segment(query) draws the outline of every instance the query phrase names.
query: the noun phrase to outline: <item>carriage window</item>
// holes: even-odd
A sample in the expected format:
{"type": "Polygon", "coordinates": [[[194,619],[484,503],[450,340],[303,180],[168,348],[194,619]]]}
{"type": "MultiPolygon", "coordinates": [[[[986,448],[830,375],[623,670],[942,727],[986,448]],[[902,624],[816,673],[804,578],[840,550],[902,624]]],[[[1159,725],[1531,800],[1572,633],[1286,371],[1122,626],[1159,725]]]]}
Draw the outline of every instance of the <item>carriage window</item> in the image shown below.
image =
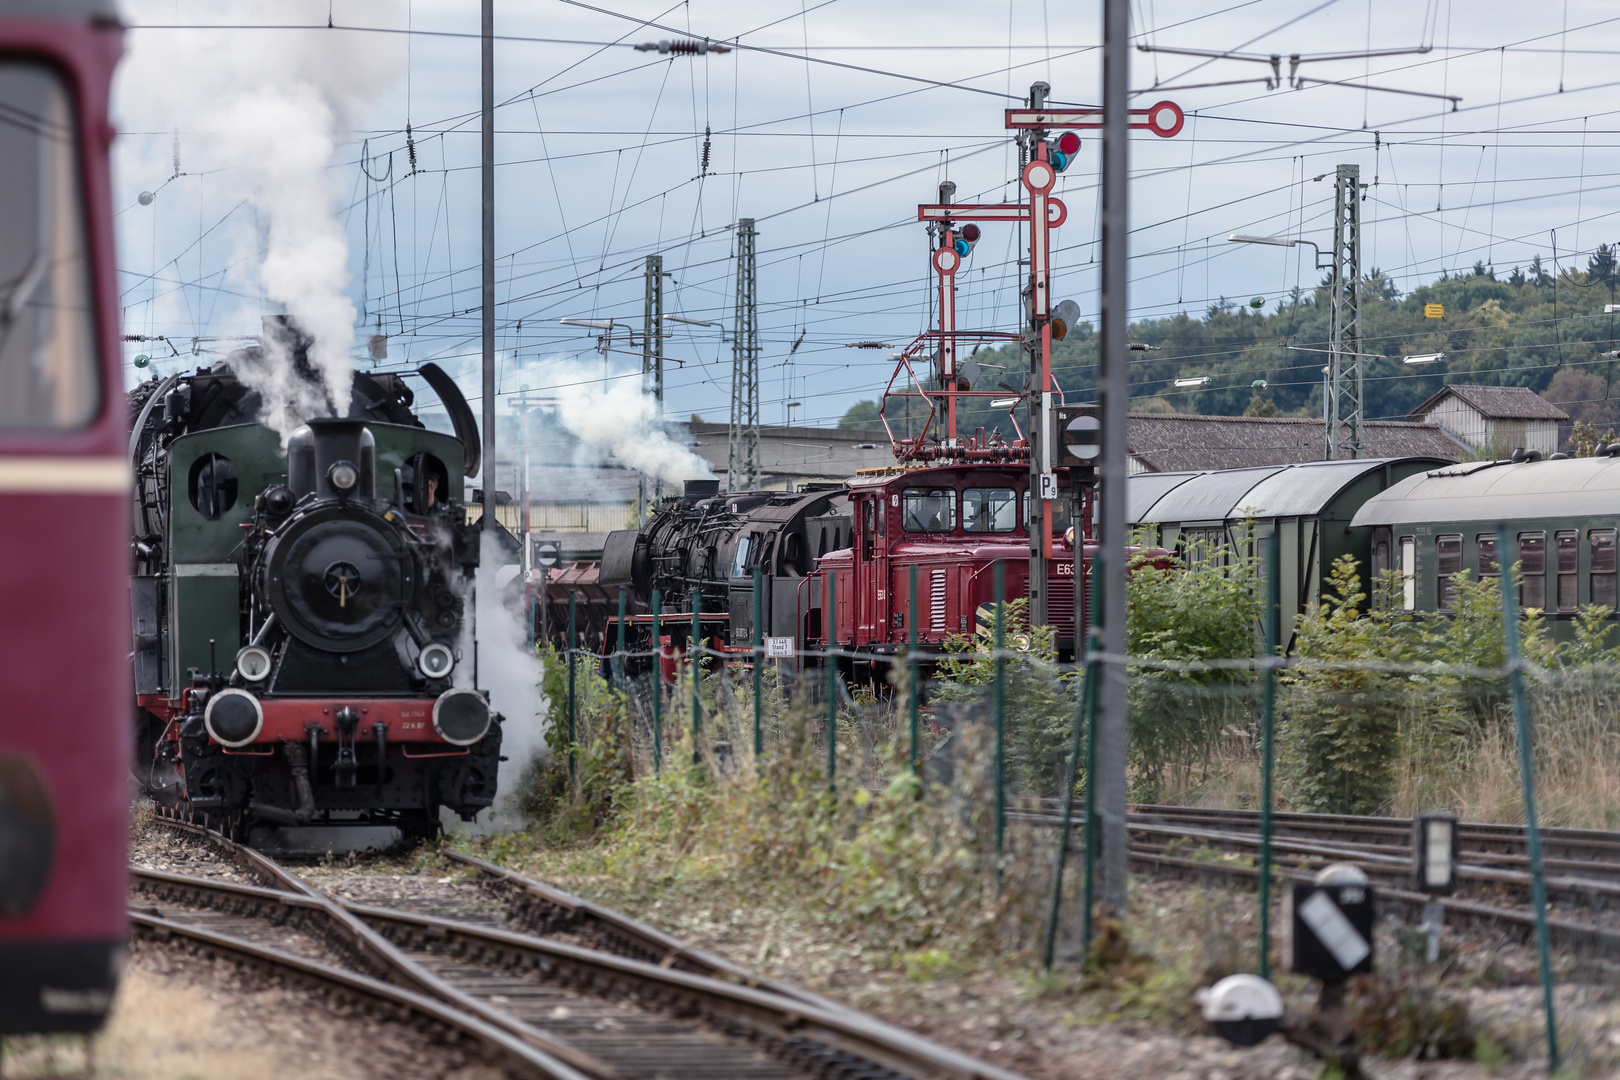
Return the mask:
{"type": "Polygon", "coordinates": [[[1616,571],[1617,566],[1616,549],[1617,530],[1613,529],[1595,529],[1588,532],[1590,554],[1591,590],[1590,603],[1606,606],[1612,610],[1617,607],[1616,571]]]}
{"type": "Polygon", "coordinates": [[[904,490],[902,498],[902,518],[904,531],[920,533],[943,533],[955,531],[956,525],[956,491],[952,488],[909,488],[904,490]]]}
{"type": "Polygon", "coordinates": [[[1557,580],[1557,606],[1559,611],[1574,611],[1578,606],[1578,583],[1579,537],[1576,531],[1561,531],[1556,534],[1557,580]]]}
{"type": "Polygon", "coordinates": [[[1546,567],[1545,532],[1519,533],[1519,553],[1522,577],[1519,600],[1520,607],[1544,610],[1546,606],[1546,594],[1545,573],[1546,567]]]}
{"type": "Polygon", "coordinates": [[[1387,576],[1391,569],[1391,559],[1390,540],[1387,530],[1378,530],[1375,534],[1372,553],[1373,594],[1380,606],[1389,604],[1390,599],[1387,593],[1387,576]]]}
{"type": "Polygon", "coordinates": [[[1416,609],[1416,545],[1414,536],[1400,537],[1400,571],[1402,583],[1402,610],[1411,611],[1416,609]]]}
{"type": "Polygon", "coordinates": [[[1011,488],[969,488],[963,491],[962,519],[964,532],[973,533],[1009,533],[1016,530],[1018,502],[1016,492],[1011,488]]]}
{"type": "Polygon", "coordinates": [[[193,506],[207,519],[216,520],[235,504],[238,492],[238,479],[234,465],[228,458],[216,453],[206,453],[193,464],[189,474],[188,495],[193,506]]]}
{"type": "Polygon", "coordinates": [[[1479,534],[1476,539],[1478,554],[1478,575],[1482,580],[1494,577],[1500,573],[1497,558],[1497,539],[1495,534],[1479,534]]]}
{"type": "Polygon", "coordinates": [[[72,101],[62,81],[41,64],[0,63],[0,113],[8,121],[0,126],[0,189],[8,195],[0,207],[0,432],[75,430],[91,422],[101,402],[101,390],[91,312],[88,256],[79,186],[72,101]]]}
{"type": "Polygon", "coordinates": [[[1437,609],[1443,611],[1451,611],[1454,583],[1451,576],[1462,571],[1462,535],[1443,535],[1436,537],[1438,586],[1437,599],[1437,609]]]}

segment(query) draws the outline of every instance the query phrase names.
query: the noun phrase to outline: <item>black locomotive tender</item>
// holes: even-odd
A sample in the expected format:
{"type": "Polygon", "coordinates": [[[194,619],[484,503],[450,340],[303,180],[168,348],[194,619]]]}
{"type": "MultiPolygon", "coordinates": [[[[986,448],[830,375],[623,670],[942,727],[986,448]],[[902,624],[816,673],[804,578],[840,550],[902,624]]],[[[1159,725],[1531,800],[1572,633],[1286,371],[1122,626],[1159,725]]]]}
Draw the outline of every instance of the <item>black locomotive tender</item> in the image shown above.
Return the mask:
{"type": "MultiPolygon", "coordinates": [[[[467,591],[480,557],[480,525],[466,522],[462,482],[478,470],[479,442],[472,413],[449,376],[430,363],[418,369],[448,410],[457,437],[427,430],[412,411],[413,392],[398,375],[356,373],[346,417],[311,420],[290,435],[285,451],[263,419],[261,395],[236,377],[238,367],[263,363],[256,345],[206,369],[144,384],[130,393],[136,491],[133,510],[137,773],[146,792],[170,811],[236,831],[258,847],[285,853],[373,847],[437,832],[441,805],[469,820],[495,800],[502,720],[475,685],[476,650],[466,648],[467,591]]],[[[282,318],[267,318],[265,331],[291,353],[296,377],[312,381],[307,338],[282,318]]]]}

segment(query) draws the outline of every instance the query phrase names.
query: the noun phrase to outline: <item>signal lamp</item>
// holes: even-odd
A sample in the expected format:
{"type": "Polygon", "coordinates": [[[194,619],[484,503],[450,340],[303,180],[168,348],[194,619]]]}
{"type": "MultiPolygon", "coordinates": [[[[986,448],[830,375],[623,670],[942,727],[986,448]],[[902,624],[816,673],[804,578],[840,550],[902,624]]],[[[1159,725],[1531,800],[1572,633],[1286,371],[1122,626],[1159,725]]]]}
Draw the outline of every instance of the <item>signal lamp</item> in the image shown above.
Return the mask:
{"type": "Polygon", "coordinates": [[[1063,300],[1054,307],[1051,318],[1051,332],[1053,341],[1060,341],[1065,339],[1070,329],[1078,325],[1080,313],[1079,305],[1072,300],[1063,300]]]}
{"type": "Polygon", "coordinates": [[[964,258],[969,255],[981,236],[981,231],[978,225],[970,223],[963,226],[957,233],[954,242],[954,246],[958,255],[964,258]]]}
{"type": "Polygon", "coordinates": [[[422,649],[418,657],[417,664],[419,670],[426,677],[435,679],[446,677],[454,666],[454,655],[448,647],[439,643],[431,643],[422,649]]]}
{"type": "Polygon", "coordinates": [[[1056,147],[1058,151],[1068,156],[1071,160],[1077,154],[1081,144],[1080,136],[1071,131],[1060,134],[1056,140],[1056,147]]]}
{"type": "Polygon", "coordinates": [[[236,658],[236,669],[245,681],[255,683],[259,682],[266,678],[271,671],[272,659],[267,649],[257,645],[249,645],[239,651],[236,658]]]}
{"type": "Polygon", "coordinates": [[[359,478],[358,470],[353,464],[346,461],[340,461],[333,464],[328,471],[328,479],[331,485],[336,491],[346,493],[355,487],[359,478]]]}
{"type": "Polygon", "coordinates": [[[1445,811],[1432,811],[1418,815],[1413,822],[1413,842],[1412,885],[1417,890],[1434,894],[1449,894],[1455,890],[1459,847],[1456,815],[1445,811]]]}

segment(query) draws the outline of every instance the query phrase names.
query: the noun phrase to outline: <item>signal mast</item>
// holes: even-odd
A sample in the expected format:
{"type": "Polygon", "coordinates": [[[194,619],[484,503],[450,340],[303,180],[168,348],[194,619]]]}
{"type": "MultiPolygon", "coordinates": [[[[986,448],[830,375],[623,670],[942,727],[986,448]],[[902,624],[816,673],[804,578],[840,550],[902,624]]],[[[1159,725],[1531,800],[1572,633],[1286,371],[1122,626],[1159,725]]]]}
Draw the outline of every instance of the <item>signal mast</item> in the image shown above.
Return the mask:
{"type": "MultiPolygon", "coordinates": [[[[1035,625],[1047,624],[1047,563],[1053,558],[1052,519],[1059,488],[1055,468],[1058,440],[1053,430],[1054,390],[1061,405],[1064,397],[1051,376],[1051,343],[1065,338],[1080,315],[1075,302],[1051,303],[1051,232],[1066,222],[1067,206],[1051,193],[1058,177],[1077,157],[1081,140],[1074,130],[1102,127],[1101,108],[1047,108],[1048,83],[1034,82],[1025,108],[1005,110],[1005,129],[1016,132],[1020,144],[1022,199],[1013,203],[985,204],[954,203],[955,184],[941,183],[938,203],[918,205],[917,219],[928,224],[932,265],[937,277],[938,326],[919,335],[900,355],[878,411],[900,462],[1028,462],[1030,470],[1030,620],[1035,625]],[[955,277],[981,235],[980,223],[1029,224],[1029,277],[1023,288],[1027,321],[1022,333],[957,329],[955,306],[955,277]],[[964,440],[957,430],[957,398],[1004,396],[995,390],[973,390],[972,375],[957,364],[961,346],[992,341],[1020,341],[1030,359],[1029,378],[1012,403],[1026,406],[1027,430],[1021,430],[1011,410],[1015,439],[977,433],[964,440]],[[921,398],[930,406],[920,431],[914,437],[897,438],[885,414],[890,398],[921,398]],[[928,380],[920,379],[914,365],[919,359],[936,357],[928,380]],[[943,404],[943,433],[930,435],[943,404]],[[901,380],[917,387],[894,390],[901,380]]],[[[1166,138],[1179,134],[1185,122],[1182,110],[1174,102],[1164,101],[1130,112],[1129,125],[1166,138]]]]}

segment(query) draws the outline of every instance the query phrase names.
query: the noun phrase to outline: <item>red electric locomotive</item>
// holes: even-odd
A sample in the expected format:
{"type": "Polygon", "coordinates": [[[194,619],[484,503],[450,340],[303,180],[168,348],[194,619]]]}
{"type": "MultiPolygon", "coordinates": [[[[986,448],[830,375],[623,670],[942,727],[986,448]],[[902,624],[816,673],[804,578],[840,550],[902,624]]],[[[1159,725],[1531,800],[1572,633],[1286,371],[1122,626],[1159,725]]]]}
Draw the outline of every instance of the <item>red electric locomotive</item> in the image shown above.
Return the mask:
{"type": "Polygon", "coordinates": [[[0,493],[9,526],[0,532],[0,672],[7,700],[0,716],[0,1033],[95,1030],[102,1022],[113,996],[124,938],[130,747],[128,716],[129,477],[108,167],[110,81],[121,50],[121,32],[111,0],[6,0],[0,4],[0,268],[0,493]]]}

